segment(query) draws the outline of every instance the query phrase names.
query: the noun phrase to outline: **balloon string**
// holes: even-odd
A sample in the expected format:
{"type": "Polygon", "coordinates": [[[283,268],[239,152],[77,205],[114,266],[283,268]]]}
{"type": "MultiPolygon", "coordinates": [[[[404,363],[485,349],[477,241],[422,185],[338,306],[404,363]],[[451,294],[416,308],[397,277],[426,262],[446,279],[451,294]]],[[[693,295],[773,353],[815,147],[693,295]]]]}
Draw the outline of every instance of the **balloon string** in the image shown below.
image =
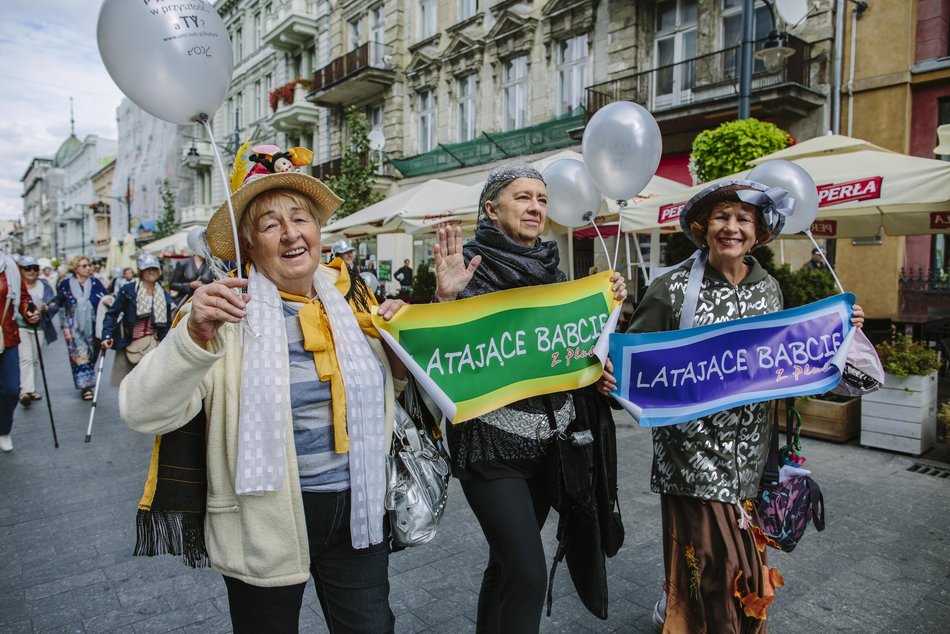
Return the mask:
{"type": "MultiPolygon", "coordinates": [[[[243,279],[243,273],[241,264],[242,260],[236,220],[232,202],[231,191],[228,178],[217,146],[209,120],[206,114],[202,113],[198,118],[207,131],[224,186],[226,194],[226,200],[228,208],[237,265],[236,270],[237,279],[243,279]]],[[[253,336],[258,335],[250,326],[247,316],[242,319],[239,331],[239,343],[243,346],[245,329],[249,330],[253,336]]]]}
{"type": "Polygon", "coordinates": [[[618,262],[621,231],[622,214],[627,204],[627,200],[618,200],[619,210],[617,224],[617,231],[614,255],[612,268],[615,270],[618,262]]]}
{"type": "Polygon", "coordinates": [[[614,267],[610,260],[610,254],[602,235],[601,234],[598,225],[595,223],[593,217],[590,222],[596,233],[600,241],[605,252],[605,257],[608,261],[608,265],[612,270],[614,267]]]}
{"type": "Polygon", "coordinates": [[[243,274],[241,264],[242,261],[238,236],[238,230],[233,207],[229,182],[217,145],[215,141],[212,128],[206,115],[202,114],[199,119],[207,131],[210,139],[210,143],[213,150],[226,192],[226,199],[229,213],[237,263],[237,277],[243,280],[243,274]]]}
{"type": "Polygon", "coordinates": [[[838,277],[826,257],[823,249],[820,248],[812,235],[809,229],[804,232],[811,241],[814,246],[819,252],[828,270],[832,275],[840,291],[844,293],[845,291],[838,277]]]}

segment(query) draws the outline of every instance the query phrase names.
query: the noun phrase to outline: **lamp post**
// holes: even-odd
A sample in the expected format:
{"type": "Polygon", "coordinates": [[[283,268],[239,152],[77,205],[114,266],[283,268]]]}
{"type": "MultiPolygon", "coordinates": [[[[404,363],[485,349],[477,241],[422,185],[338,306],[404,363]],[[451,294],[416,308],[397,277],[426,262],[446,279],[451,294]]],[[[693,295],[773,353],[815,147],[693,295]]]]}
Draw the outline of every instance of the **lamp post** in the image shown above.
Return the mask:
{"type": "Polygon", "coordinates": [[[779,31],[773,3],[765,0],[765,4],[771,15],[772,27],[764,48],[754,52],[755,36],[754,7],[755,0],[744,0],[742,12],[742,37],[740,51],[740,81],[738,115],[738,119],[746,119],[750,117],[750,106],[751,84],[753,69],[753,58],[761,60],[768,72],[774,72],[780,68],[786,58],[794,54],[794,50],[786,46],[785,33],[779,31]]]}

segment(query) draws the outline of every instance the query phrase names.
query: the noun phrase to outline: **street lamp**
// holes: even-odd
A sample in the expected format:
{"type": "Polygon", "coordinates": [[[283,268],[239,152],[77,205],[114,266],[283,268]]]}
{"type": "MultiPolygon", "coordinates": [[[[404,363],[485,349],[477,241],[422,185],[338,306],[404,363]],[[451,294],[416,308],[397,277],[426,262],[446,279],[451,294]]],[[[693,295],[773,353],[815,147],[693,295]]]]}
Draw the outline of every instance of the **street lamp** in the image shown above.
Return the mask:
{"type": "Polygon", "coordinates": [[[753,71],[753,58],[761,60],[768,72],[774,72],[779,69],[786,59],[794,54],[794,50],[786,46],[785,34],[777,30],[777,22],[773,2],[769,0],[764,0],[766,6],[769,10],[772,22],[772,30],[767,38],[765,48],[754,53],[754,0],[744,0],[742,12],[742,38],[740,52],[740,83],[738,113],[738,119],[748,119],[750,115],[750,105],[751,83],[753,71]]]}

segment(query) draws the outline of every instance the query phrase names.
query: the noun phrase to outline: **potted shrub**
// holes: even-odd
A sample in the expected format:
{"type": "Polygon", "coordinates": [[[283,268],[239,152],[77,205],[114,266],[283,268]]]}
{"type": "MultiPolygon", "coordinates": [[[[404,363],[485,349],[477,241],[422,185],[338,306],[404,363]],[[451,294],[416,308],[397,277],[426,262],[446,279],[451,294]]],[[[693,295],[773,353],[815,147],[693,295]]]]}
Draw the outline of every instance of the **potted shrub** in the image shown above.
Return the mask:
{"type": "Polygon", "coordinates": [[[934,445],[936,437],[937,403],[937,372],[939,361],[937,354],[920,343],[899,335],[892,341],[884,342],[876,346],[885,374],[885,383],[882,390],[863,396],[861,427],[861,445],[920,455],[934,445]]]}

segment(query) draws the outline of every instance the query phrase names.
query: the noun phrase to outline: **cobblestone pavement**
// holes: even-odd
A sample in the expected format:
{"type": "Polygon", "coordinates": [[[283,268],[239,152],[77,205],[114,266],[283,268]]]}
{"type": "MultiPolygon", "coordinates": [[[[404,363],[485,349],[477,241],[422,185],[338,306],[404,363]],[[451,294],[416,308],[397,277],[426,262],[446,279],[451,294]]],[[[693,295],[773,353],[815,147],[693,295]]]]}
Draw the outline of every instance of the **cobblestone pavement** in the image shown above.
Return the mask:
{"type": "MultiPolygon", "coordinates": [[[[83,443],[89,408],[73,389],[64,345],[59,341],[44,351],[61,448],[54,450],[45,401],[16,411],[13,432],[14,452],[0,455],[0,632],[225,632],[230,630],[224,584],[214,571],[189,569],[172,557],[132,558],[135,507],[142,490],[152,439],[128,430],[118,418],[115,388],[103,385],[91,444],[83,443]]],[[[811,529],[795,552],[787,555],[770,552],[770,563],[782,569],[785,579],[769,618],[771,633],[846,631],[873,632],[947,632],[950,620],[950,480],[907,471],[916,459],[896,454],[805,439],[805,452],[826,499],[828,528],[821,534],[811,529]]],[[[662,562],[658,496],[649,493],[650,432],[633,426],[627,415],[617,412],[622,512],[627,534],[623,548],[608,564],[611,615],[605,622],[592,617],[577,600],[564,565],[557,572],[552,616],[542,618],[542,632],[650,632],[650,613],[661,588],[662,562]]],[[[394,554],[391,559],[392,606],[397,618],[397,632],[472,633],[478,587],[487,552],[480,530],[455,481],[440,534],[432,544],[394,554]]],[[[326,632],[315,596],[309,589],[301,619],[301,632],[326,632]]],[[[547,552],[553,553],[556,515],[543,530],[547,552]]],[[[107,383],[112,353],[102,382],[107,383]]]]}

